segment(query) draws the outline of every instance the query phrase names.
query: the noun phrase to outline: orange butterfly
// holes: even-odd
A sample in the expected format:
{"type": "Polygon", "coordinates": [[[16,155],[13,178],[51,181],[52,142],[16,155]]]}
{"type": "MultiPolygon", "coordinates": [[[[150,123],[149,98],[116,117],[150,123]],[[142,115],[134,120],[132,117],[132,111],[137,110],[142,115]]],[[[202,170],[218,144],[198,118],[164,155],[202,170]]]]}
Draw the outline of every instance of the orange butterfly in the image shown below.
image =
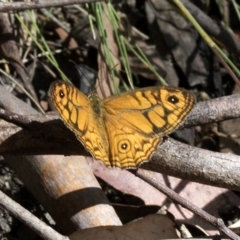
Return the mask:
{"type": "Polygon", "coordinates": [[[158,144],[162,142],[162,137],[174,131],[190,112],[195,103],[195,98],[193,94],[186,90],[174,87],[153,87],[135,90],[123,93],[106,98],[102,100],[99,97],[92,93],[87,97],[79,90],[71,84],[61,81],[55,81],[50,88],[50,95],[53,103],[60,116],[64,122],[76,135],[79,140],[92,155],[96,159],[104,162],[108,166],[123,168],[135,168],[144,162],[148,161],[158,144]]]}

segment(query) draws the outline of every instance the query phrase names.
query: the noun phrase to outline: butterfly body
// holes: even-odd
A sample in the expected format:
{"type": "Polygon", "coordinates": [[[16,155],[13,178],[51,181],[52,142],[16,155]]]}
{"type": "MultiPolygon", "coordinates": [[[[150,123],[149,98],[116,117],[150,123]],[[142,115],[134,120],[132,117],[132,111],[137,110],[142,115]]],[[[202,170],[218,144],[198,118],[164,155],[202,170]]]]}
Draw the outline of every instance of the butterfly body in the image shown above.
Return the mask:
{"type": "Polygon", "coordinates": [[[158,144],[162,141],[162,137],[174,131],[188,114],[195,104],[195,98],[193,94],[183,89],[172,87],[158,87],[146,88],[123,93],[106,98],[102,100],[92,93],[87,97],[71,84],[59,81],[52,83],[50,90],[50,94],[54,105],[65,123],[76,135],[88,151],[92,154],[95,159],[103,161],[108,166],[124,168],[134,168],[138,166],[142,163],[149,160],[150,156],[155,150],[158,144]]]}

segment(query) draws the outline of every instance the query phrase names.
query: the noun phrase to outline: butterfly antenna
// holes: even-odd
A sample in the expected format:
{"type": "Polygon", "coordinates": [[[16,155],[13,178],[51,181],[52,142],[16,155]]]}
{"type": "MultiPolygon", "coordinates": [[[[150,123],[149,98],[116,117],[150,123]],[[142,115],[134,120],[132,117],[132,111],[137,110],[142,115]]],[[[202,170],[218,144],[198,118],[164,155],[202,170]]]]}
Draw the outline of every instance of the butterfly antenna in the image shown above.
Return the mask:
{"type": "Polygon", "coordinates": [[[87,94],[90,92],[94,92],[95,88],[96,81],[97,75],[96,71],[86,65],[83,64],[79,65],[74,62],[75,61],[70,60],[69,61],[73,63],[78,71],[80,76],[80,89],[83,93],[87,94]]]}

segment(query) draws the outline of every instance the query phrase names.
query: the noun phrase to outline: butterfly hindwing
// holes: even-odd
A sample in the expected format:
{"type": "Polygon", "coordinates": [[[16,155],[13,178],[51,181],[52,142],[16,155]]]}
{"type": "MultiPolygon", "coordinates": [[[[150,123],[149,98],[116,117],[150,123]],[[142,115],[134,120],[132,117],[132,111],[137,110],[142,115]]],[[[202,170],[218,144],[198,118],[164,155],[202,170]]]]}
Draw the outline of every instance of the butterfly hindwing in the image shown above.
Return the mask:
{"type": "Polygon", "coordinates": [[[157,146],[161,141],[162,139],[158,137],[150,138],[141,134],[130,127],[127,122],[119,120],[117,117],[112,117],[106,121],[106,127],[109,140],[109,160],[112,166],[122,168],[135,168],[144,162],[148,161],[151,155],[155,150],[157,146]]]}

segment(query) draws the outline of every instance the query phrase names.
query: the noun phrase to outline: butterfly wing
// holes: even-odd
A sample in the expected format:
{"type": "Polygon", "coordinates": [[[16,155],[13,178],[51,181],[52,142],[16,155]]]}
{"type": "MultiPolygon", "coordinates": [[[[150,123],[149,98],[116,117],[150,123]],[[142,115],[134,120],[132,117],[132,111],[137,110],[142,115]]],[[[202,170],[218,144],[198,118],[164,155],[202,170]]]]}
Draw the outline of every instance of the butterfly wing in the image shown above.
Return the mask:
{"type": "Polygon", "coordinates": [[[91,106],[89,98],[87,97],[75,87],[71,84],[64,82],[60,81],[56,81],[51,84],[50,90],[50,95],[54,106],[59,113],[60,116],[66,125],[75,133],[77,137],[83,144],[88,151],[93,155],[95,159],[99,159],[105,162],[108,162],[108,142],[106,137],[105,126],[101,127],[102,123],[96,115],[93,110],[91,106]]]}
{"type": "Polygon", "coordinates": [[[107,132],[109,140],[109,161],[110,165],[114,167],[125,168],[135,168],[144,162],[148,160],[150,156],[155,150],[157,146],[162,140],[162,138],[155,138],[149,137],[136,131],[125,121],[112,115],[105,123],[107,128],[107,132]]]}
{"type": "Polygon", "coordinates": [[[195,98],[193,94],[186,90],[173,87],[154,87],[125,93],[102,100],[106,113],[106,119],[105,123],[109,140],[110,150],[110,161],[112,165],[124,168],[133,168],[148,160],[151,155],[161,141],[163,136],[170,133],[176,129],[192,109],[195,103],[195,98]]]}

